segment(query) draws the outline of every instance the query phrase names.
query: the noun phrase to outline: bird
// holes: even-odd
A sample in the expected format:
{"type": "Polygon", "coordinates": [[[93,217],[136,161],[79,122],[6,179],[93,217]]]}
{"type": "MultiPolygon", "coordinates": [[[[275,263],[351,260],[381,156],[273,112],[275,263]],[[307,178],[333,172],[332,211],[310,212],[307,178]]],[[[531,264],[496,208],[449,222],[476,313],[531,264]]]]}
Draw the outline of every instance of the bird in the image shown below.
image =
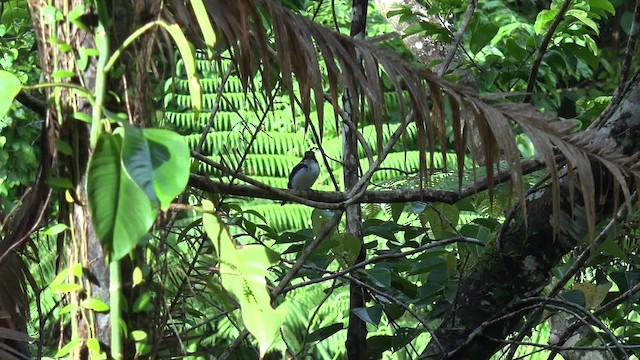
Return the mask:
{"type": "MultiPolygon", "coordinates": [[[[289,176],[288,185],[288,189],[297,190],[301,191],[310,189],[318,178],[320,171],[319,165],[316,159],[314,151],[310,150],[305,152],[303,159],[293,168],[289,176]]],[[[283,201],[280,205],[284,205],[287,201],[283,201]]]]}

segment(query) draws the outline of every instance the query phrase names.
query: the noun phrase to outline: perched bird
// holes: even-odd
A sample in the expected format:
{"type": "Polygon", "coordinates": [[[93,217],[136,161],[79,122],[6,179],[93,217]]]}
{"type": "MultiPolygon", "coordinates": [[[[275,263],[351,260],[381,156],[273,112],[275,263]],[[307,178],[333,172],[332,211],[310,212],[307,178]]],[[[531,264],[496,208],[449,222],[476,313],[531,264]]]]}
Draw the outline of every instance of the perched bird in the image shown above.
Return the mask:
{"type": "MultiPolygon", "coordinates": [[[[317,179],[320,171],[319,165],[316,159],[313,151],[307,151],[302,159],[292,170],[289,176],[288,187],[290,189],[303,191],[310,189],[317,179]]],[[[284,205],[287,201],[283,201],[280,205],[284,205]]]]}

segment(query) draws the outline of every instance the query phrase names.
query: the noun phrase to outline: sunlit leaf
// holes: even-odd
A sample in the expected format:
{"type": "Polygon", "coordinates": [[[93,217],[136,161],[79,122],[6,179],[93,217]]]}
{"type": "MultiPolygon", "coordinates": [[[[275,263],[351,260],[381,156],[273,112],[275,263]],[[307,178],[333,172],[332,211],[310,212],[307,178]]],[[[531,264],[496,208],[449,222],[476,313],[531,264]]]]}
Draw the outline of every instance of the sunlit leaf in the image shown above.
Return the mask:
{"type": "Polygon", "coordinates": [[[9,72],[0,69],[0,119],[4,117],[8,112],[13,101],[15,97],[20,91],[22,86],[20,80],[16,76],[9,72]]]}
{"type": "Polygon", "coordinates": [[[128,254],[139,242],[148,231],[156,217],[157,212],[148,197],[128,175],[121,165],[120,154],[122,144],[118,136],[109,134],[102,134],[98,140],[96,147],[89,164],[87,188],[89,207],[96,234],[103,244],[113,252],[114,260],[119,259],[128,254]]]}
{"type": "Polygon", "coordinates": [[[202,206],[208,212],[203,215],[203,221],[206,233],[214,244],[220,263],[220,272],[223,287],[237,298],[240,305],[243,321],[247,329],[258,341],[261,356],[265,354],[279,334],[278,330],[284,321],[286,310],[286,304],[282,304],[275,309],[271,307],[271,298],[266,286],[266,276],[270,267],[278,261],[279,254],[261,245],[251,245],[237,248],[222,220],[217,216],[210,213],[214,211],[213,203],[205,201],[202,206]]]}

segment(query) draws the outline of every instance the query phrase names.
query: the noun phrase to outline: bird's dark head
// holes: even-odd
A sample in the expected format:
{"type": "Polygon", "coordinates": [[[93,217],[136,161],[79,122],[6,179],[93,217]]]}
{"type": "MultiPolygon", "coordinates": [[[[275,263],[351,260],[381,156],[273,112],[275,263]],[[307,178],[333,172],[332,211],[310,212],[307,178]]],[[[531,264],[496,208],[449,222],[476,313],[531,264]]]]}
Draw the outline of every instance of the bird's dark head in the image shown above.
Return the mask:
{"type": "Polygon", "coordinates": [[[304,157],[305,160],[316,160],[314,151],[310,150],[305,152],[304,157]]]}

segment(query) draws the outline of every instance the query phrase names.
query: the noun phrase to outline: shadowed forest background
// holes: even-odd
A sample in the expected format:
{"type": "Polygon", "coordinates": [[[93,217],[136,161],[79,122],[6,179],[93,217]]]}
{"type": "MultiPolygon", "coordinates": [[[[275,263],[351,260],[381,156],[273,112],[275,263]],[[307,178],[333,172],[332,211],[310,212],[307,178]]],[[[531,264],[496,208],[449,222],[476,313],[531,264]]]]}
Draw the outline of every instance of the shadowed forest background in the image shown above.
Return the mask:
{"type": "Polygon", "coordinates": [[[640,32],[640,0],[396,0],[353,1],[303,0],[144,0],[0,0],[0,359],[62,358],[74,359],[637,359],[640,352],[640,280],[636,180],[640,175],[640,90],[637,42],[640,32]],[[315,149],[322,173],[310,191],[287,190],[289,173],[309,149],[315,149]]]}

